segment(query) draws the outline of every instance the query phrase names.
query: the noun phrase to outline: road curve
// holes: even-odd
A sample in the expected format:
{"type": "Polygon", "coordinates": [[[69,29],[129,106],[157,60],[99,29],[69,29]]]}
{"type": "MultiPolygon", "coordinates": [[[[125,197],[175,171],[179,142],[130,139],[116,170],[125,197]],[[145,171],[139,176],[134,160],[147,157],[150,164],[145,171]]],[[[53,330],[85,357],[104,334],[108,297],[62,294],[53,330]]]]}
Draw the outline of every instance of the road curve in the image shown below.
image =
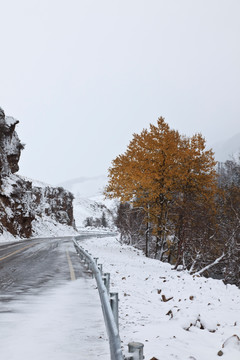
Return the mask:
{"type": "Polygon", "coordinates": [[[84,276],[83,269],[80,264],[79,259],[72,244],[72,237],[47,238],[35,239],[2,245],[0,247],[0,290],[1,294],[17,295],[24,294],[30,291],[35,292],[41,291],[47,287],[53,287],[66,281],[75,279],[84,276]]]}

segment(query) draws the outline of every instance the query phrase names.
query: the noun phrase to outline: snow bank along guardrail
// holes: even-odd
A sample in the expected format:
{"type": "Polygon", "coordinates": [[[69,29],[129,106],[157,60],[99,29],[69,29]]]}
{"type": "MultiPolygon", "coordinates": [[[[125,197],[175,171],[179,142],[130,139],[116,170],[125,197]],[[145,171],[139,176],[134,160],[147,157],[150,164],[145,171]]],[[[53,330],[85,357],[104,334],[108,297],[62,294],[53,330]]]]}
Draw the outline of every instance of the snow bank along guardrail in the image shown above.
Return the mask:
{"type": "Polygon", "coordinates": [[[100,298],[106,327],[109,341],[110,349],[111,360],[144,360],[143,351],[143,344],[136,342],[132,342],[128,344],[128,351],[129,353],[127,357],[123,355],[121,347],[121,342],[119,334],[118,323],[118,293],[110,293],[110,273],[103,273],[102,264],[97,264],[98,258],[92,258],[91,254],[90,254],[79,245],[76,240],[80,238],[76,236],[73,240],[74,246],[78,255],[80,256],[80,260],[86,265],[88,270],[92,272],[96,280],[100,298]]]}

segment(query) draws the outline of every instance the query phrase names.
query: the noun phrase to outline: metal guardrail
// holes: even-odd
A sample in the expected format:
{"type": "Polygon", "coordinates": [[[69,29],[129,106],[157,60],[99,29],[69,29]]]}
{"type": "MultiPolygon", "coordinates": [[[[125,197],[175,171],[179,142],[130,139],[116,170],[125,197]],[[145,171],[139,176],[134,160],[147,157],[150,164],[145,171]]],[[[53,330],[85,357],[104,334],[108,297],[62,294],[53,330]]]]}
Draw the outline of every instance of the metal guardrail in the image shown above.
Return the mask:
{"type": "Polygon", "coordinates": [[[84,249],[77,244],[76,240],[73,240],[74,245],[76,250],[78,254],[83,256],[87,259],[89,266],[95,277],[101,301],[104,318],[109,340],[111,359],[114,360],[122,360],[124,359],[121,348],[121,343],[119,335],[117,326],[115,322],[112,310],[110,305],[108,292],[106,288],[102,279],[101,273],[98,267],[96,262],[92,258],[84,249]]]}
{"type": "Polygon", "coordinates": [[[100,298],[106,327],[109,341],[110,349],[111,360],[144,360],[143,351],[143,344],[141,343],[133,342],[128,344],[129,357],[125,357],[122,352],[118,326],[118,293],[110,293],[110,273],[103,273],[102,264],[97,264],[98,258],[92,258],[92,256],[77,243],[76,239],[80,239],[77,236],[73,241],[76,250],[82,261],[86,262],[88,270],[92,272],[96,280],[100,298]]]}

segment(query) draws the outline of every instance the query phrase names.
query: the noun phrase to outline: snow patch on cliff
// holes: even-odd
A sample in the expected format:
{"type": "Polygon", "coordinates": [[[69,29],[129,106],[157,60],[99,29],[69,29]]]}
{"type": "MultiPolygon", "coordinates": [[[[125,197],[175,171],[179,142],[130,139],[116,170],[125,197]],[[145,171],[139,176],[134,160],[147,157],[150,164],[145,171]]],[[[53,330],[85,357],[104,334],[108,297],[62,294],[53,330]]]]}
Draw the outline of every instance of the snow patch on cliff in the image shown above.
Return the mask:
{"type": "Polygon", "coordinates": [[[72,227],[58,223],[49,217],[44,215],[42,217],[36,216],[36,220],[33,220],[32,225],[33,237],[45,237],[54,236],[52,237],[59,236],[75,236],[79,235],[78,231],[77,231],[72,227]]]}
{"type": "Polygon", "coordinates": [[[14,117],[9,116],[5,116],[5,121],[8,126],[10,126],[14,125],[18,123],[18,119],[17,121],[14,117]]]}

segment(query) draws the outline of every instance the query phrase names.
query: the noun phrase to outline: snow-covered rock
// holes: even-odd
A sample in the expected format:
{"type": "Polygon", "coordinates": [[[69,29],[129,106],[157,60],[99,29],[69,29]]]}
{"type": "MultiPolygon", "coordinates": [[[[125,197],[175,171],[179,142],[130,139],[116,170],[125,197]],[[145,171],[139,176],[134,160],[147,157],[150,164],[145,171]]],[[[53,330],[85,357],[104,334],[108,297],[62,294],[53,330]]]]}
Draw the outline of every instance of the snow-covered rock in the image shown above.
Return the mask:
{"type": "Polygon", "coordinates": [[[19,169],[18,164],[21,152],[24,146],[21,143],[15,130],[15,128],[19,121],[11,117],[12,118],[5,117],[4,111],[0,107],[0,180],[3,176],[7,176],[13,173],[16,173],[19,169]]]}
{"type": "MultiPolygon", "coordinates": [[[[55,228],[59,224],[69,227],[73,229],[74,225],[73,210],[73,196],[69,191],[65,190],[61,187],[54,187],[22,177],[15,174],[19,169],[18,164],[21,152],[24,147],[21,143],[15,130],[16,125],[18,121],[11,117],[5,117],[4,111],[0,107],[0,240],[6,241],[13,237],[29,237],[38,234],[40,230],[36,223],[45,223],[54,224],[55,228]]],[[[49,230],[49,235],[53,233],[50,230],[50,226],[46,226],[49,230]]]]}

